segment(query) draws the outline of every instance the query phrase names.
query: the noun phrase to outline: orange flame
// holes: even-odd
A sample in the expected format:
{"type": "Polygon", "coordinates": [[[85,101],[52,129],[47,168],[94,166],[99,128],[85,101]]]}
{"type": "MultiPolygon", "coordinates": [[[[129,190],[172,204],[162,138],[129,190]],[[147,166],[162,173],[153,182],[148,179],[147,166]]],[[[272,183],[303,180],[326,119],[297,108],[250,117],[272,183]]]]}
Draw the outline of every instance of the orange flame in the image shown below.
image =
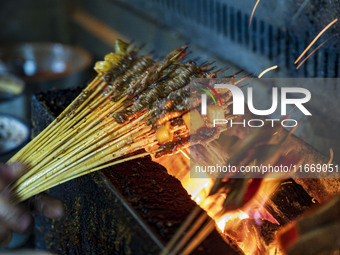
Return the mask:
{"type": "MultiPolygon", "coordinates": [[[[153,159],[167,168],[169,174],[174,176],[181,181],[182,185],[192,197],[195,202],[208,213],[209,216],[215,220],[217,228],[224,234],[227,230],[236,228],[241,225],[238,240],[236,240],[240,248],[247,254],[257,254],[259,251],[258,243],[261,238],[260,233],[255,231],[255,227],[248,224],[242,224],[244,220],[253,220],[251,222],[255,223],[262,219],[278,224],[274,218],[264,209],[264,203],[274,191],[277,187],[280,181],[276,179],[266,179],[261,185],[260,190],[253,200],[241,210],[227,212],[222,215],[219,214],[223,206],[224,197],[214,195],[209,197],[208,194],[214,183],[214,179],[208,178],[190,178],[190,166],[189,153],[185,149],[182,153],[178,153],[174,155],[161,157],[163,158],[153,159]]],[[[268,248],[271,251],[266,250],[270,255],[272,250],[278,251],[278,244],[275,243],[272,247],[268,248]]]]}
{"type": "Polygon", "coordinates": [[[237,218],[241,220],[249,218],[249,215],[246,213],[240,210],[237,212],[231,213],[223,215],[220,219],[216,220],[216,224],[219,229],[223,232],[224,232],[225,227],[228,221],[232,220],[236,218],[237,218]]]}
{"type": "Polygon", "coordinates": [[[252,20],[253,18],[253,16],[258,4],[259,4],[260,0],[257,0],[257,1],[252,11],[251,16],[249,22],[249,28],[250,30],[252,20]]]}
{"type": "Polygon", "coordinates": [[[335,19],[327,25],[313,40],[308,46],[301,54],[296,60],[294,63],[295,64],[300,61],[300,60],[312,46],[326,30],[330,28],[332,25],[338,21],[338,19],[335,19]]]}

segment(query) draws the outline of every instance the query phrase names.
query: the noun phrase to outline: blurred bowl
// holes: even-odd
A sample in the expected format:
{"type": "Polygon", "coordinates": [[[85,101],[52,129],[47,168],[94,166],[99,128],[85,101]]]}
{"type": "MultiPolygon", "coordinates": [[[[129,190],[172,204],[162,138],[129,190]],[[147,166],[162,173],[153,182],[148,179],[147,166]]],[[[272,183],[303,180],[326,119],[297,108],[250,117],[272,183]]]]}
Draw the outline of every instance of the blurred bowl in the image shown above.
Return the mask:
{"type": "Polygon", "coordinates": [[[12,116],[4,114],[0,114],[0,158],[2,162],[8,159],[18,150],[29,141],[29,134],[30,134],[28,125],[19,119],[12,116]]]}
{"type": "Polygon", "coordinates": [[[92,57],[87,51],[79,47],[66,45],[58,43],[39,42],[35,43],[28,43],[16,44],[5,47],[0,47],[0,72],[9,72],[25,80],[25,100],[24,113],[21,115],[25,121],[29,121],[31,116],[31,97],[34,94],[53,89],[63,89],[77,87],[86,84],[89,79],[89,68],[92,62],[92,57]]]}
{"type": "Polygon", "coordinates": [[[79,47],[66,45],[58,43],[38,42],[36,43],[22,43],[0,48],[0,53],[1,69],[5,69],[6,71],[22,77],[28,82],[33,83],[66,77],[84,70],[90,65],[92,58],[90,54],[85,50],[79,47]]]}
{"type": "Polygon", "coordinates": [[[14,116],[28,121],[26,118],[27,104],[27,99],[25,93],[25,84],[23,80],[16,77],[10,74],[0,73],[0,113],[14,116]]]}
{"type": "Polygon", "coordinates": [[[22,95],[24,92],[25,87],[25,83],[20,79],[10,74],[4,73],[0,73],[0,103],[1,103],[5,101],[13,100],[18,97],[22,95]]]}

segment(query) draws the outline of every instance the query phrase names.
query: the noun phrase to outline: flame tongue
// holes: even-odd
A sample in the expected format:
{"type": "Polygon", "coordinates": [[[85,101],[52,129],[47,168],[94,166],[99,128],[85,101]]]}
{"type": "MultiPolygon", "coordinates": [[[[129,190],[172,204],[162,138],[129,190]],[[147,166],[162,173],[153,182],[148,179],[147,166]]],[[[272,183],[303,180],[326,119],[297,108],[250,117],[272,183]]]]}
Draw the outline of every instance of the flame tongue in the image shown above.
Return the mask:
{"type": "MultiPolygon", "coordinates": [[[[247,204],[240,209],[230,211],[226,211],[224,205],[227,197],[220,194],[209,195],[210,191],[214,184],[215,179],[207,178],[190,178],[190,163],[188,158],[178,154],[155,159],[154,160],[166,167],[169,173],[179,179],[184,187],[192,197],[192,199],[206,211],[210,217],[214,219],[219,230],[224,233],[235,239],[241,249],[247,254],[257,254],[261,251],[271,255],[271,250],[278,250],[278,245],[272,243],[268,249],[269,245],[263,239],[261,235],[261,224],[270,225],[272,230],[279,225],[275,218],[265,209],[265,202],[278,186],[280,181],[276,179],[255,179],[251,181],[244,179],[238,179],[239,184],[243,184],[244,193],[239,200],[239,204],[231,203],[229,208],[240,208],[240,205],[247,204]],[[218,212],[224,211],[222,215],[218,212]]],[[[236,191],[235,196],[239,195],[236,191]]]]}
{"type": "MultiPolygon", "coordinates": [[[[207,178],[190,178],[190,159],[178,154],[156,160],[168,169],[169,173],[179,179],[184,187],[192,197],[207,213],[215,222],[221,232],[234,238],[246,254],[269,254],[280,249],[274,241],[275,232],[279,225],[275,218],[266,209],[266,203],[280,184],[282,178],[286,178],[289,173],[281,172],[265,173],[250,172],[243,175],[236,173],[239,178],[230,178],[230,176],[220,175],[221,179],[213,179],[209,172],[205,173],[207,178]],[[268,176],[277,178],[263,178],[268,176]]],[[[276,135],[280,130],[265,128],[254,131],[244,139],[237,141],[227,150],[219,143],[218,139],[208,143],[209,149],[204,151],[202,160],[201,147],[191,147],[192,152],[191,159],[196,165],[197,161],[205,163],[218,161],[220,165],[224,165],[226,157],[223,153],[229,151],[227,164],[234,166],[238,169],[242,166],[263,165],[280,166],[299,165],[303,158],[298,153],[285,149],[281,145],[292,132],[284,133],[282,137],[276,135]]]]}

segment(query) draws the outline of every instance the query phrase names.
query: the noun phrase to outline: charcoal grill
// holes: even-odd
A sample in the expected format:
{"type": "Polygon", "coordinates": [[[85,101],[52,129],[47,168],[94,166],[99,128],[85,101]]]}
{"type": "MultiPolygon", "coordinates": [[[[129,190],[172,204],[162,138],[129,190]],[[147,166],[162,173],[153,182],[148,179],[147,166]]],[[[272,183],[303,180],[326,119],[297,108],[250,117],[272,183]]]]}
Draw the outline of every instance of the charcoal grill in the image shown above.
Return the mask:
{"type": "MultiPolygon", "coordinates": [[[[65,215],[60,221],[50,220],[40,216],[35,217],[35,229],[34,233],[35,245],[38,249],[47,250],[61,254],[158,254],[164,249],[164,245],[169,241],[174,233],[189,214],[195,205],[177,179],[167,174],[166,169],[160,165],[151,161],[150,157],[139,160],[135,160],[111,169],[111,168],[70,181],[48,191],[48,193],[64,201],[66,211],[65,215]]],[[[32,103],[33,108],[32,116],[33,134],[38,134],[52,121],[59,112],[73,100],[80,91],[78,88],[74,90],[54,91],[41,94],[33,98],[32,103]],[[64,100],[59,100],[62,94],[64,100]]],[[[215,231],[196,249],[195,254],[215,254],[220,251],[226,251],[232,254],[242,254],[238,247],[229,239],[224,239],[215,231]],[[214,242],[214,247],[208,244],[214,242]]]]}
{"type": "MultiPolygon", "coordinates": [[[[74,42],[92,51],[99,59],[112,48],[103,38],[124,37],[134,41],[136,45],[146,44],[143,50],[147,52],[153,51],[155,56],[163,56],[172,49],[190,42],[191,58],[199,58],[200,62],[215,59],[218,67],[232,67],[227,71],[231,74],[242,69],[247,73],[256,73],[277,64],[280,68],[271,74],[275,77],[311,77],[338,78],[340,70],[340,49],[338,45],[339,39],[335,37],[317,52],[298,71],[293,62],[314,37],[329,21],[338,17],[340,8],[336,1],[298,1],[288,0],[260,1],[249,30],[249,19],[255,1],[199,0],[153,0],[149,1],[135,0],[101,0],[97,1],[79,0],[76,5],[70,4],[70,20],[75,32],[74,42]],[[84,23],[81,18],[84,13],[99,22],[95,25],[98,29],[107,28],[105,32],[114,34],[100,35],[89,28],[88,23],[84,23]]],[[[35,242],[38,248],[70,254],[83,254],[85,250],[96,254],[157,254],[163,249],[166,242],[136,208],[122,191],[101,172],[80,178],[50,190],[50,193],[64,200],[67,208],[64,223],[47,220],[36,216],[35,242]],[[89,216],[96,221],[90,221],[89,216]]],[[[286,181],[266,204],[267,210],[272,213],[279,223],[286,224],[314,205],[330,192],[339,192],[338,180],[297,180],[286,181]]],[[[315,107],[314,115],[331,123],[335,131],[330,135],[328,127],[313,123],[306,123],[314,130],[318,129],[314,136],[328,141],[327,147],[322,147],[310,137],[303,137],[303,130],[299,135],[326,154],[329,146],[333,147],[337,157],[340,148],[339,121],[339,109],[329,109],[327,105],[315,107]]],[[[43,104],[45,94],[35,99],[33,110],[35,132],[41,131],[54,117],[50,109],[43,104]]],[[[294,138],[293,142],[310,153],[311,160],[327,162],[327,157],[318,153],[299,139],[294,138]]],[[[321,38],[328,39],[339,31],[338,23],[321,38]]],[[[207,242],[213,242],[222,238],[216,235],[207,242]]],[[[266,86],[260,85],[264,95],[268,93],[266,86]]],[[[340,93],[336,84],[333,95],[340,93]]],[[[327,98],[328,94],[320,94],[323,98],[327,98]]],[[[203,246],[196,251],[202,252],[203,246]]],[[[224,243],[229,248],[233,245],[224,243]]],[[[172,226],[164,226],[166,230],[172,226]]],[[[74,96],[70,95],[69,100],[74,96]]]]}
{"type": "MultiPolygon", "coordinates": [[[[182,223],[195,205],[177,179],[169,175],[164,167],[152,162],[150,158],[139,159],[92,174],[87,175],[50,189],[48,193],[64,201],[66,211],[65,216],[59,220],[50,220],[40,216],[34,216],[36,221],[34,235],[35,245],[38,249],[47,250],[61,254],[159,254],[166,244],[182,223]],[[160,182],[161,178],[154,181],[153,176],[161,175],[168,182],[173,183],[173,187],[160,182]]],[[[272,199],[267,200],[265,207],[282,226],[286,224],[316,204],[316,201],[329,194],[330,190],[319,191],[330,183],[301,181],[302,187],[293,180],[284,182],[275,193],[272,199]],[[307,188],[311,192],[308,194],[303,187],[307,188]]],[[[47,92],[37,95],[33,99],[32,117],[33,133],[37,134],[46,127],[63,108],[79,93],[80,89],[47,92]],[[59,100],[61,94],[63,99],[59,100]]],[[[243,254],[231,240],[221,236],[216,229],[196,250],[193,254],[217,254],[221,252],[230,252],[227,254],[243,254]]],[[[297,138],[293,138],[289,143],[294,143],[311,156],[308,160],[321,161],[326,159],[297,138]]],[[[269,233],[265,238],[272,238],[269,233]]],[[[269,231],[272,226],[267,224],[269,231]]],[[[267,233],[266,228],[263,233],[267,233]]]]}
{"type": "MultiPolygon", "coordinates": [[[[340,73],[340,51],[338,34],[340,23],[335,23],[317,42],[316,46],[329,39],[322,47],[297,70],[294,61],[315,37],[329,22],[339,17],[340,5],[337,1],[291,0],[260,1],[254,14],[250,28],[248,27],[251,13],[256,1],[242,0],[238,1],[216,0],[153,0],[149,1],[135,0],[102,0],[94,2],[86,0],[82,0],[75,6],[71,6],[71,21],[77,34],[75,38],[76,43],[90,49],[99,59],[113,48],[107,43],[114,38],[126,38],[133,41],[137,45],[144,45],[145,52],[153,52],[155,56],[165,56],[171,49],[190,43],[190,59],[199,59],[199,62],[214,61],[217,68],[227,68],[227,74],[231,75],[241,70],[246,74],[252,73],[256,75],[269,67],[277,65],[278,69],[270,72],[269,77],[303,77],[338,78],[340,73]],[[94,18],[97,22],[93,23],[89,22],[90,18],[94,18]],[[97,33],[96,30],[105,31],[105,33],[97,33]]],[[[340,108],[324,104],[310,105],[313,109],[313,120],[303,120],[303,127],[295,131],[296,135],[326,155],[329,155],[329,147],[333,148],[336,161],[340,162],[340,134],[337,130],[340,125],[340,108]]],[[[321,88],[317,85],[308,87],[319,97],[322,102],[327,102],[330,96],[339,96],[338,81],[331,91],[316,92],[321,88]]],[[[255,101],[255,105],[260,105],[269,95],[269,87],[260,83],[256,86],[260,96],[255,101]]]]}

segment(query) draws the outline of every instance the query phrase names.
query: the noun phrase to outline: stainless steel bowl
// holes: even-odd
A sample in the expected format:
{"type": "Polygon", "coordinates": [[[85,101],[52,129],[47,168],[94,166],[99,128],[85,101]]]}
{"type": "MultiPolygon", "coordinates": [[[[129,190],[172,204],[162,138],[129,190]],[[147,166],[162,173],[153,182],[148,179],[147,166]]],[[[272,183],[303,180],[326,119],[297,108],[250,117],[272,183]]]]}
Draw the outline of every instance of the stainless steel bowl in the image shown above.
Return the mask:
{"type": "Polygon", "coordinates": [[[90,65],[92,59],[90,54],[85,50],[79,47],[66,45],[58,43],[38,42],[36,43],[22,43],[0,48],[0,63],[1,69],[4,69],[9,72],[24,78],[28,82],[32,83],[56,79],[59,78],[63,78],[82,71],[90,65]]]}
{"type": "MultiPolygon", "coordinates": [[[[0,48],[0,71],[11,73],[25,80],[26,85],[25,92],[25,102],[23,119],[28,122],[30,120],[31,98],[33,94],[53,89],[62,89],[83,86],[89,79],[89,73],[87,72],[92,62],[92,57],[87,51],[79,47],[66,45],[58,43],[36,42],[38,43],[25,43],[12,45],[0,48]]],[[[22,110],[22,108],[17,108],[15,109],[22,110]]]]}

